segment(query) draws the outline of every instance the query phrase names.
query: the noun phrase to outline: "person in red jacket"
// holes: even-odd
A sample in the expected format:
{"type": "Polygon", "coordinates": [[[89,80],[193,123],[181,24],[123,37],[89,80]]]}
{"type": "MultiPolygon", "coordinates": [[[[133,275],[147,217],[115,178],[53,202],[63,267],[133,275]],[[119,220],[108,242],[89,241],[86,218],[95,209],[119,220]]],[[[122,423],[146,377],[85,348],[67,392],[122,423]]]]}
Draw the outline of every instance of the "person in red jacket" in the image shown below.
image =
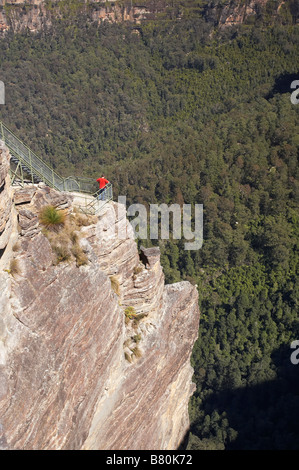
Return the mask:
{"type": "Polygon", "coordinates": [[[105,177],[103,174],[102,177],[98,178],[97,181],[99,184],[99,189],[101,190],[99,195],[99,199],[104,200],[105,198],[105,187],[109,182],[105,177]]]}

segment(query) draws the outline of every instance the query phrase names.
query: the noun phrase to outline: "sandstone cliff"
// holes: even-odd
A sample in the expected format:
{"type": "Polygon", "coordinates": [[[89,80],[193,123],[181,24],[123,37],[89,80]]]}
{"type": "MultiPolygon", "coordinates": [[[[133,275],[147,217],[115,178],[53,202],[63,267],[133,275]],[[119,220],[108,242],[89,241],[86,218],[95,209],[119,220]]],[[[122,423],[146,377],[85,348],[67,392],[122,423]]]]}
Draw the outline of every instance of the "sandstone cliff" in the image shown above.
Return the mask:
{"type": "MultiPolygon", "coordinates": [[[[0,32],[4,33],[10,30],[14,32],[20,32],[28,29],[33,33],[52,26],[53,18],[59,18],[66,15],[65,5],[60,6],[58,0],[49,6],[44,0],[0,0],[0,32]]],[[[102,21],[117,22],[129,21],[138,24],[142,20],[153,17],[156,10],[155,8],[139,5],[132,6],[130,2],[123,4],[108,0],[107,2],[99,1],[78,2],[77,8],[80,8],[81,14],[86,15],[86,19],[100,24],[102,21]]],[[[78,12],[75,8],[70,14],[78,12]]],[[[66,14],[69,16],[70,12],[66,14]]]]}
{"type": "Polygon", "coordinates": [[[187,282],[165,285],[157,248],[143,249],[140,258],[130,225],[125,218],[123,208],[114,202],[108,203],[100,217],[83,218],[75,211],[71,195],[57,192],[43,185],[11,188],[8,174],[9,154],[2,144],[0,150],[0,375],[0,444],[2,449],[106,449],[110,450],[131,449],[177,449],[188,427],[188,401],[194,390],[190,355],[198,330],[199,314],[196,288],[187,282]],[[81,221],[76,227],[76,239],[86,258],[80,267],[73,258],[58,263],[54,253],[52,241],[41,226],[38,216],[40,209],[49,204],[64,210],[69,216],[81,221]],[[126,237],[119,239],[117,229],[123,223],[126,228],[126,237]],[[135,315],[132,319],[125,315],[133,306],[135,315]]]}
{"type": "Polygon", "coordinates": [[[165,18],[165,14],[170,18],[176,18],[180,19],[185,16],[202,17],[210,23],[221,28],[251,22],[257,18],[261,20],[266,19],[266,24],[276,21],[284,24],[297,23],[299,19],[298,1],[294,0],[280,0],[276,2],[269,0],[230,0],[218,2],[210,0],[202,0],[199,5],[198,2],[184,4],[184,0],[175,2],[167,0],[148,0],[138,3],[127,0],[123,2],[119,2],[112,0],[105,1],[101,0],[78,0],[77,5],[74,1],[72,8],[66,13],[64,1],[56,0],[49,4],[44,0],[0,0],[0,32],[5,33],[10,30],[14,32],[19,32],[27,29],[34,32],[51,27],[53,23],[53,18],[59,18],[63,16],[71,19],[71,15],[79,13],[86,16],[86,20],[98,23],[108,21],[113,23],[127,21],[138,24],[145,20],[165,18]]]}

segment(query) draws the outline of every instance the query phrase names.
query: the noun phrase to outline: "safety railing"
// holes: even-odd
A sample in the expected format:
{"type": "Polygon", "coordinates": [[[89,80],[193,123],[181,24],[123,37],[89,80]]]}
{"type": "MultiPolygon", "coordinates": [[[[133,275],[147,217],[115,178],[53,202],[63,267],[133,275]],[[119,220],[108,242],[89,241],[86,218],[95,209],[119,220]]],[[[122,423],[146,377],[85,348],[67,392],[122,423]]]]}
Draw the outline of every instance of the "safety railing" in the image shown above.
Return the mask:
{"type": "Polygon", "coordinates": [[[63,191],[89,195],[90,197],[80,198],[86,202],[79,206],[84,213],[97,214],[105,204],[113,198],[112,183],[107,184],[104,189],[97,189],[97,184],[94,179],[82,177],[71,176],[64,178],[57,174],[54,169],[47,164],[39,157],[9,129],[0,120],[0,136],[8,148],[17,167],[15,175],[20,167],[20,178],[23,179],[22,183],[24,184],[24,172],[30,176],[32,183],[36,181],[44,182],[47,185],[59,191],[63,191]]]}
{"type": "Polygon", "coordinates": [[[81,209],[85,212],[91,214],[95,214],[101,210],[106,203],[113,199],[113,188],[111,183],[108,183],[104,188],[100,189],[94,194],[94,198],[85,206],[85,210],[81,209]]]}
{"type": "Polygon", "coordinates": [[[9,149],[11,154],[19,161],[23,168],[31,177],[35,176],[38,180],[59,191],[78,192],[87,193],[93,195],[96,191],[96,184],[94,180],[90,178],[78,177],[72,176],[64,178],[57,174],[53,168],[52,168],[39,157],[26,145],[9,129],[0,121],[1,138],[9,149]]]}

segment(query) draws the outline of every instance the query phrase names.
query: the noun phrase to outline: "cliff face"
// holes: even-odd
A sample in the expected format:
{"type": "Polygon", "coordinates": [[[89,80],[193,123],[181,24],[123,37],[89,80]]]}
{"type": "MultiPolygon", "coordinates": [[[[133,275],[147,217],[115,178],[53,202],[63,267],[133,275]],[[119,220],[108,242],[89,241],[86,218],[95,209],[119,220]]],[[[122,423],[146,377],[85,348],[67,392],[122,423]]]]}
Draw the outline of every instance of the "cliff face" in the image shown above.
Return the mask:
{"type": "Polygon", "coordinates": [[[0,32],[4,33],[10,30],[18,32],[28,29],[33,32],[50,27],[54,18],[69,17],[75,12],[87,15],[88,21],[100,23],[104,21],[115,22],[121,22],[128,21],[138,24],[145,20],[162,18],[166,15],[170,18],[182,18],[185,14],[190,15],[190,11],[194,17],[202,16],[209,22],[219,27],[237,25],[260,18],[267,17],[269,22],[276,21],[287,24],[298,22],[299,12],[297,0],[281,0],[275,3],[271,0],[235,0],[224,2],[216,2],[209,0],[202,0],[199,7],[196,1],[192,8],[192,1],[185,5],[183,1],[175,3],[165,0],[146,0],[135,6],[128,0],[121,4],[113,1],[91,0],[74,2],[70,11],[66,12],[64,3],[60,4],[60,0],[53,2],[49,7],[44,0],[0,0],[0,32]]]}
{"type": "MultiPolygon", "coordinates": [[[[0,0],[0,6],[4,7],[0,11],[0,32],[4,33],[10,30],[14,32],[20,32],[28,29],[33,33],[52,26],[53,18],[60,18],[66,15],[65,6],[60,7],[58,0],[48,7],[44,0],[7,0],[0,0]]],[[[109,1],[107,2],[100,1],[98,2],[79,2],[77,7],[83,15],[87,15],[88,21],[100,23],[103,21],[108,21],[113,23],[118,22],[129,21],[138,24],[142,20],[152,17],[155,11],[155,8],[144,6],[132,6],[130,2],[127,4],[122,5],[109,1]]]]}
{"type": "Polygon", "coordinates": [[[157,248],[143,249],[140,258],[130,225],[125,218],[125,211],[118,203],[108,203],[99,218],[86,219],[77,226],[76,236],[87,262],[79,267],[73,259],[58,263],[55,258],[51,238],[46,235],[39,222],[38,213],[43,206],[50,204],[65,211],[69,217],[80,217],[74,210],[70,194],[59,193],[44,186],[29,186],[25,189],[11,188],[7,174],[9,155],[4,146],[0,155],[0,218],[2,230],[0,234],[1,252],[0,269],[0,442],[3,449],[177,449],[188,427],[188,401],[194,390],[190,355],[198,330],[199,314],[196,288],[187,282],[165,286],[157,248]],[[119,239],[117,229],[121,225],[126,227],[126,237],[119,239]],[[139,318],[125,318],[130,306],[139,318]]]}
{"type": "Polygon", "coordinates": [[[4,249],[8,243],[12,233],[13,223],[13,206],[12,202],[13,194],[12,190],[10,186],[10,179],[8,175],[9,165],[9,155],[7,150],[4,146],[0,146],[0,211],[0,254],[4,249]]]}
{"type": "MultiPolygon", "coordinates": [[[[212,7],[207,9],[207,13],[206,17],[214,21],[217,25],[222,26],[229,26],[241,24],[245,22],[250,18],[248,17],[254,17],[262,13],[262,11],[266,6],[269,0],[249,0],[245,2],[241,0],[242,1],[228,2],[220,8],[216,8],[212,7]]],[[[281,3],[285,3],[282,0],[281,3]]]]}

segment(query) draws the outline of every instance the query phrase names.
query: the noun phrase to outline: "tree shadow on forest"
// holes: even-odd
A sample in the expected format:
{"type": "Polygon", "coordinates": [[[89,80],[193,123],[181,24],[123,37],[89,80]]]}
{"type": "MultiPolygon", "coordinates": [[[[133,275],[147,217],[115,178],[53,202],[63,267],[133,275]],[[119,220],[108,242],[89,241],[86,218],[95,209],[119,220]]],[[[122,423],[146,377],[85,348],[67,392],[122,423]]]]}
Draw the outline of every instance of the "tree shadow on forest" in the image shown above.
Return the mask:
{"type": "Polygon", "coordinates": [[[275,80],[274,85],[272,89],[267,95],[265,98],[268,100],[274,97],[275,94],[282,94],[287,93],[291,94],[294,90],[295,89],[291,89],[291,83],[295,80],[299,80],[299,72],[297,73],[284,73],[278,76],[275,80]]]}
{"type": "MultiPolygon", "coordinates": [[[[230,427],[237,431],[237,437],[225,446],[225,450],[299,450],[299,429],[298,425],[299,415],[299,364],[295,365],[291,361],[291,354],[297,350],[290,348],[290,345],[286,345],[273,352],[272,357],[273,363],[277,368],[277,378],[273,380],[242,388],[222,390],[209,396],[202,404],[201,409],[211,414],[215,409],[220,416],[224,411],[230,427]]],[[[185,450],[188,445],[188,432],[180,448],[185,450]]],[[[196,430],[191,427],[190,431],[196,435],[196,430]]],[[[296,357],[299,358],[299,350],[296,357]]],[[[211,440],[216,439],[211,436],[211,440]]]]}

